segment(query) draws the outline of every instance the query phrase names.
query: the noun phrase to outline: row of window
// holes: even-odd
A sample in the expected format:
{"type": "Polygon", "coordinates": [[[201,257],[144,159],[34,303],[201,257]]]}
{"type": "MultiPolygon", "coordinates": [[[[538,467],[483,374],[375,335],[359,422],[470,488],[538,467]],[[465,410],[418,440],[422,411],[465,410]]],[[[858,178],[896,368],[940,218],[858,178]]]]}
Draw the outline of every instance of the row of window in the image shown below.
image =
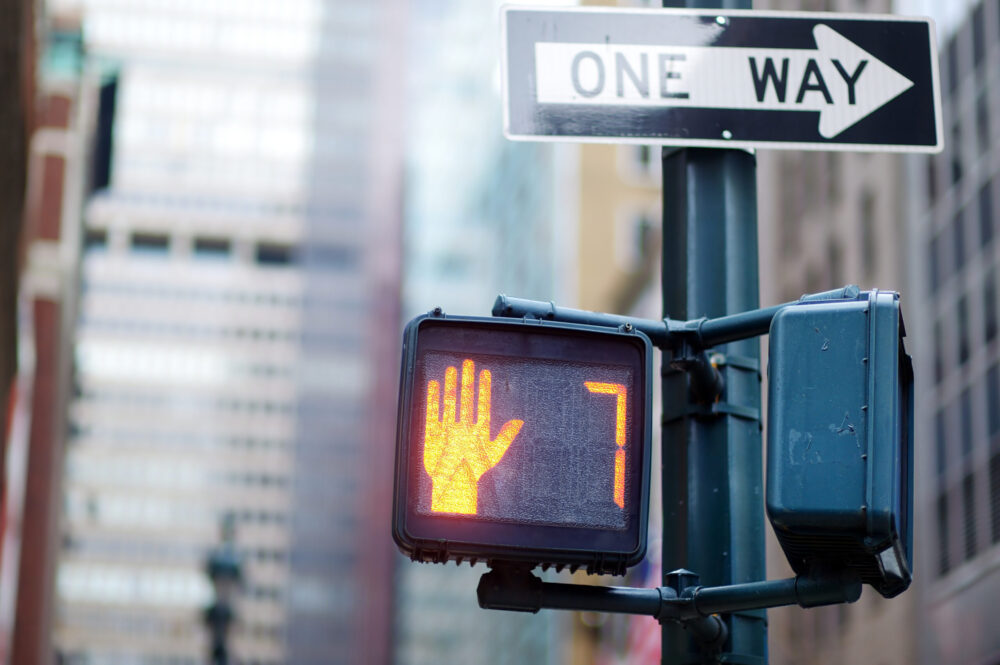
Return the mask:
{"type": "MultiPolygon", "coordinates": [[[[358,248],[342,245],[312,245],[305,247],[283,242],[258,240],[252,244],[252,262],[260,267],[277,267],[301,264],[309,268],[341,270],[356,270],[360,264],[360,254],[358,248]]],[[[145,231],[134,231],[129,234],[127,246],[130,254],[147,257],[166,257],[170,255],[172,243],[181,242],[167,233],[145,231]]],[[[190,255],[194,260],[222,262],[231,260],[235,257],[234,239],[218,236],[196,236],[191,240],[190,255]]],[[[86,255],[109,251],[108,229],[90,228],[85,231],[83,239],[83,250],[86,255]]]]}
{"type": "MultiPolygon", "coordinates": [[[[183,656],[109,652],[69,650],[65,651],[56,650],[55,656],[57,665],[204,665],[204,658],[192,658],[183,656]]],[[[238,661],[243,665],[282,665],[281,661],[272,661],[253,659],[242,659],[238,661]]]]}
{"type": "MultiPolygon", "coordinates": [[[[204,564],[208,553],[203,545],[186,542],[164,540],[156,541],[137,539],[123,539],[111,537],[105,534],[80,537],[70,534],[64,534],[62,541],[62,550],[75,556],[106,560],[120,560],[134,562],[154,562],[200,566],[204,564]]],[[[244,562],[284,565],[288,562],[289,556],[288,551],[282,548],[242,546],[237,548],[237,553],[244,562]]],[[[270,513],[266,516],[268,521],[286,521],[288,516],[270,513]]],[[[237,514],[241,520],[243,515],[237,514]]]]}
{"type": "Polygon", "coordinates": [[[978,303],[974,302],[970,305],[970,294],[965,294],[959,297],[955,305],[954,318],[957,339],[954,344],[947,344],[944,335],[944,319],[939,319],[934,326],[934,377],[936,385],[942,383],[946,376],[947,368],[952,366],[961,367],[968,361],[972,354],[973,343],[979,340],[972,340],[972,327],[970,319],[970,308],[974,308],[981,303],[982,309],[982,344],[987,345],[996,339],[1000,322],[998,315],[996,275],[992,269],[984,278],[981,292],[975,299],[981,298],[978,303]],[[956,357],[952,359],[946,358],[946,354],[952,353],[951,348],[956,357]],[[955,360],[953,366],[948,360],[955,360]]]}
{"type": "Polygon", "coordinates": [[[327,350],[349,350],[353,352],[363,345],[364,332],[361,328],[332,324],[329,331],[318,331],[311,328],[280,329],[219,324],[218,325],[202,323],[196,320],[174,321],[165,322],[146,319],[96,316],[84,311],[78,319],[78,330],[93,332],[123,333],[131,335],[185,337],[206,340],[232,340],[241,341],[304,344],[312,348],[318,347],[327,350]]]}
{"type": "Polygon", "coordinates": [[[990,501],[986,507],[989,511],[989,542],[994,545],[1000,544],[1000,453],[994,453],[985,472],[971,471],[964,476],[960,485],[954,488],[940,491],[936,501],[936,517],[938,536],[938,550],[937,571],[940,577],[946,575],[959,563],[973,559],[979,553],[980,537],[978,530],[978,522],[976,493],[978,482],[988,482],[990,501]],[[960,534],[953,533],[954,524],[951,513],[953,502],[957,502],[960,514],[960,534]],[[960,543],[953,545],[952,541],[955,536],[960,536],[960,543]],[[960,558],[955,558],[953,554],[959,554],[960,558]]]}
{"type": "Polygon", "coordinates": [[[935,445],[936,467],[939,479],[943,479],[952,460],[967,460],[972,452],[975,440],[975,426],[978,421],[974,416],[974,400],[976,395],[986,395],[985,411],[987,415],[986,430],[988,440],[993,441],[1000,433],[1000,364],[994,364],[986,373],[979,386],[965,388],[955,403],[939,409],[935,416],[935,445]],[[958,445],[956,446],[952,437],[954,432],[958,433],[958,445]]]}
{"type": "MultiPolygon", "coordinates": [[[[960,31],[949,40],[945,48],[944,69],[947,73],[947,79],[948,91],[954,95],[958,88],[961,81],[968,72],[963,66],[965,59],[960,51],[964,44],[971,42],[972,52],[972,71],[982,71],[988,44],[997,42],[997,30],[1000,30],[1000,23],[992,30],[985,16],[985,6],[982,0],[973,7],[971,20],[966,22],[971,31],[971,39],[960,31]]],[[[996,13],[1000,18],[1000,12],[996,13]]]]}
{"type": "Polygon", "coordinates": [[[118,332],[140,335],[162,334],[207,339],[227,339],[276,342],[298,342],[301,337],[301,330],[286,330],[250,327],[200,324],[196,321],[171,322],[169,323],[140,319],[106,318],[96,317],[84,312],[79,319],[79,328],[89,331],[118,332]]]}
{"type": "MultiPolygon", "coordinates": [[[[176,212],[179,217],[217,213],[228,215],[239,215],[253,221],[268,221],[273,217],[290,217],[314,220],[328,220],[349,228],[357,228],[364,218],[361,209],[353,206],[351,200],[328,204],[318,201],[300,202],[296,200],[278,200],[247,197],[243,198],[186,192],[181,195],[174,189],[167,191],[116,191],[114,195],[115,204],[159,211],[166,209],[176,212]]],[[[98,205],[104,200],[99,193],[96,199],[98,205]]]]}
{"type": "Polygon", "coordinates": [[[186,301],[256,305],[269,305],[298,308],[304,304],[302,296],[297,294],[213,288],[209,285],[194,287],[179,287],[162,284],[134,283],[122,281],[107,282],[84,279],[81,286],[84,294],[129,296],[147,300],[155,298],[186,301]]]}
{"type": "MultiPolygon", "coordinates": [[[[945,152],[936,157],[929,157],[927,161],[927,190],[932,205],[939,195],[938,180],[938,168],[947,169],[947,178],[952,186],[958,184],[965,175],[965,165],[974,160],[965,159],[963,136],[967,130],[960,115],[961,97],[957,94],[961,83],[972,72],[981,73],[985,71],[984,64],[987,44],[997,41],[984,14],[984,2],[979,2],[973,10],[973,19],[967,23],[970,27],[971,37],[960,32],[953,36],[944,49],[942,57],[942,71],[946,72],[946,82],[949,92],[946,96],[950,104],[948,116],[954,118],[945,152]],[[961,50],[967,42],[972,44],[972,70],[964,66],[966,59],[961,50]]],[[[990,107],[988,96],[990,88],[981,76],[978,82],[972,117],[968,120],[974,127],[975,134],[970,142],[975,147],[979,158],[985,156],[991,144],[990,107]]],[[[1000,9],[994,8],[999,15],[1000,9]]]]}
{"type": "Polygon", "coordinates": [[[70,419],[69,432],[71,441],[85,438],[94,441],[112,443],[117,446],[134,446],[147,450],[157,447],[174,449],[179,448],[196,448],[205,449],[234,448],[244,451],[288,451],[292,444],[288,439],[259,436],[244,436],[217,434],[207,434],[203,432],[191,431],[139,430],[107,426],[70,419]]]}
{"type": "Polygon", "coordinates": [[[296,404],[292,402],[281,402],[264,399],[246,399],[174,394],[145,394],[133,391],[99,390],[88,388],[81,391],[78,400],[100,404],[107,404],[125,408],[129,407],[156,410],[175,414],[179,411],[195,412],[218,411],[249,414],[286,414],[291,415],[296,413],[296,404]]]}
{"type": "MultiPolygon", "coordinates": [[[[258,241],[254,244],[253,259],[258,266],[286,266],[296,263],[298,259],[298,248],[290,244],[273,241],[258,241]]],[[[143,231],[134,231],[129,234],[128,247],[130,253],[136,255],[165,257],[169,255],[171,246],[171,236],[166,233],[143,231]]],[[[228,238],[212,236],[196,236],[191,243],[191,255],[194,259],[215,260],[231,259],[233,253],[233,241],[228,238]]],[[[83,249],[85,253],[105,252],[109,249],[108,229],[90,228],[85,231],[83,242],[83,249]]],[[[341,248],[345,259],[349,259],[352,254],[345,248],[341,248]]]]}
{"type": "Polygon", "coordinates": [[[930,239],[928,246],[928,283],[930,294],[934,295],[949,276],[960,273],[973,252],[989,247],[995,234],[995,215],[993,197],[993,180],[981,185],[978,193],[975,217],[967,207],[961,209],[956,213],[947,227],[942,229],[930,239]],[[969,247],[969,240],[974,244],[969,247]]]}
{"type": "MultiPolygon", "coordinates": [[[[146,457],[110,457],[106,455],[94,456],[78,450],[70,452],[66,464],[66,478],[71,483],[90,483],[102,487],[116,486],[120,487],[163,488],[182,488],[193,491],[209,491],[223,484],[265,489],[269,488],[286,489],[290,486],[290,479],[287,474],[276,472],[251,471],[225,472],[214,471],[206,466],[202,460],[192,459],[181,460],[146,457]]],[[[147,518],[153,516],[164,519],[172,513],[180,514],[178,507],[152,499],[143,501],[109,499],[101,504],[112,509],[114,516],[124,518],[147,518]]]]}

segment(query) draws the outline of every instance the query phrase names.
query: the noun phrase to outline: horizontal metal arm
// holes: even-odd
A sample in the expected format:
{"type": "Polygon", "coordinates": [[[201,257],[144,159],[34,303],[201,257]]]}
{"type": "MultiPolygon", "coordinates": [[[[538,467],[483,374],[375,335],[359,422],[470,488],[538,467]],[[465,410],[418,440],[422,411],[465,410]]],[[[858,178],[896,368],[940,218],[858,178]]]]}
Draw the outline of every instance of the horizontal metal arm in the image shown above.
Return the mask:
{"type": "MultiPolygon", "coordinates": [[[[852,573],[822,574],[784,579],[713,587],[691,586],[679,591],[668,586],[653,588],[608,587],[544,582],[523,568],[501,568],[491,570],[482,576],[476,592],[481,608],[533,612],[543,609],[555,609],[633,614],[653,616],[659,620],[679,622],[694,633],[698,640],[708,644],[718,644],[726,639],[726,624],[716,615],[741,611],[762,609],[796,604],[805,608],[856,601],[860,597],[862,588],[860,579],[852,573]]],[[[678,580],[697,577],[687,571],[674,571],[669,577],[678,580]]]]}
{"type": "Polygon", "coordinates": [[[557,306],[552,302],[538,301],[508,296],[501,294],[496,300],[491,313],[495,317],[520,318],[524,317],[586,325],[617,328],[625,326],[633,328],[647,335],[656,347],[670,347],[671,335],[664,321],[617,315],[557,306]]]}
{"type": "Polygon", "coordinates": [[[670,620],[679,622],[694,635],[699,642],[711,647],[721,646],[729,634],[724,621],[716,616],[703,616],[696,613],[682,617],[663,612],[669,602],[678,600],[676,591],[669,587],[647,588],[612,587],[544,582],[524,569],[495,568],[482,576],[476,593],[481,608],[533,612],[543,609],[555,609],[633,614],[652,616],[661,621],[670,620]]]}
{"type": "Polygon", "coordinates": [[[684,321],[670,319],[656,320],[602,313],[557,306],[552,302],[538,301],[499,295],[492,310],[493,316],[516,318],[528,317],[563,322],[616,328],[627,326],[645,333],[654,345],[663,348],[675,348],[685,342],[701,349],[742,339],[746,339],[767,333],[774,316],[783,308],[800,302],[857,298],[861,290],[853,284],[835,290],[801,296],[800,300],[770,307],[711,319],[706,318],[684,321]]]}
{"type": "Polygon", "coordinates": [[[716,587],[698,587],[685,591],[679,601],[690,600],[690,607],[681,607],[678,611],[684,614],[692,610],[701,615],[733,612],[791,605],[807,608],[825,605],[854,602],[861,596],[862,584],[859,577],[851,574],[815,577],[801,576],[779,580],[748,583],[716,587]]]}

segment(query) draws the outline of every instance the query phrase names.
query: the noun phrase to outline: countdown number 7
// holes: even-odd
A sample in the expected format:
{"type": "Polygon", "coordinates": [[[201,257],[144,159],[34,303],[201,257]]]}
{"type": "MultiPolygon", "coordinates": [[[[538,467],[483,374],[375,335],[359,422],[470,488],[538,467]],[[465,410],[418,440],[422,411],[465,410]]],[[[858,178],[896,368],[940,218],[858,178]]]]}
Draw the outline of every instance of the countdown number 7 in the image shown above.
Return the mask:
{"type": "Polygon", "coordinates": [[[627,397],[626,387],[622,384],[585,381],[584,385],[591,393],[606,394],[612,394],[617,396],[616,407],[616,419],[615,440],[617,447],[615,458],[614,481],[614,502],[620,508],[624,508],[625,476],[625,436],[627,397]]]}

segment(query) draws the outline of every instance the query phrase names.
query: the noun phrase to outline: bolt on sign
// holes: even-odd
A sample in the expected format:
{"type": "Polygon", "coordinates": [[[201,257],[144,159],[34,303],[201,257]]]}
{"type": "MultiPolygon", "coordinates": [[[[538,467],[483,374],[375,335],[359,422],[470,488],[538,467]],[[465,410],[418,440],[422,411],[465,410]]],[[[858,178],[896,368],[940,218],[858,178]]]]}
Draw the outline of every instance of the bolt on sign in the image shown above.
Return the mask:
{"type": "Polygon", "coordinates": [[[398,546],[411,558],[424,561],[503,560],[545,565],[585,567],[596,572],[621,572],[644,555],[648,502],[650,439],[651,344],[642,333],[534,320],[459,318],[423,315],[408,324],[404,338],[398,426],[393,534],[398,546]]]}
{"type": "Polygon", "coordinates": [[[789,148],[796,149],[939,152],[942,147],[940,94],[934,26],[927,18],[795,12],[597,8],[527,8],[508,6],[503,9],[502,24],[504,115],[505,133],[511,139],[603,141],[736,148],[789,148]]]}

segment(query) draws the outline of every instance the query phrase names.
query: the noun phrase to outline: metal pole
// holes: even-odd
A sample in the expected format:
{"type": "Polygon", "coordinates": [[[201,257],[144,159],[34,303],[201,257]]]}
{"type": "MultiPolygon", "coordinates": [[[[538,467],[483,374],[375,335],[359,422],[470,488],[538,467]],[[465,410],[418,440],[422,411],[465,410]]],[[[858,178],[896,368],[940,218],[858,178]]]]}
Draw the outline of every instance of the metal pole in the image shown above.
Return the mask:
{"type": "MultiPolygon", "coordinates": [[[[699,420],[687,414],[691,400],[687,375],[670,368],[672,353],[664,353],[663,422],[664,571],[680,567],[698,570],[705,585],[720,586],[764,579],[763,505],[760,406],[759,339],[732,342],[718,349],[728,357],[723,370],[726,388],[721,400],[757,414],[756,420],[740,415],[722,415],[712,420],[699,420]]],[[[746,152],[691,149],[673,153],[664,158],[664,221],[663,292],[665,317],[720,316],[757,307],[758,298],[755,175],[754,157],[746,152]]],[[[730,640],[723,652],[728,663],[758,664],[766,662],[766,631],[763,611],[735,613],[729,617],[730,640]]],[[[672,626],[664,627],[663,664],[703,663],[701,652],[672,626]]]]}
{"type": "MultiPolygon", "coordinates": [[[[688,414],[691,401],[687,375],[670,368],[671,352],[663,353],[663,572],[682,567],[698,571],[705,586],[722,586],[764,579],[763,493],[760,421],[759,340],[752,339],[730,343],[718,349],[728,357],[723,369],[726,388],[721,401],[741,407],[742,415],[721,415],[711,420],[699,420],[688,414]],[[746,419],[747,408],[758,419],[746,419]]],[[[663,150],[663,317],[681,319],[717,317],[758,308],[758,285],[755,158],[749,152],[733,150],[663,150]]],[[[767,662],[766,620],[764,610],[734,612],[726,616],[730,639],[714,656],[715,662],[761,665],[767,662]]],[[[662,664],[704,663],[709,656],[678,627],[668,623],[663,626],[662,664]]],[[[750,1],[710,2],[664,0],[664,6],[750,8],[750,1]]]]}

